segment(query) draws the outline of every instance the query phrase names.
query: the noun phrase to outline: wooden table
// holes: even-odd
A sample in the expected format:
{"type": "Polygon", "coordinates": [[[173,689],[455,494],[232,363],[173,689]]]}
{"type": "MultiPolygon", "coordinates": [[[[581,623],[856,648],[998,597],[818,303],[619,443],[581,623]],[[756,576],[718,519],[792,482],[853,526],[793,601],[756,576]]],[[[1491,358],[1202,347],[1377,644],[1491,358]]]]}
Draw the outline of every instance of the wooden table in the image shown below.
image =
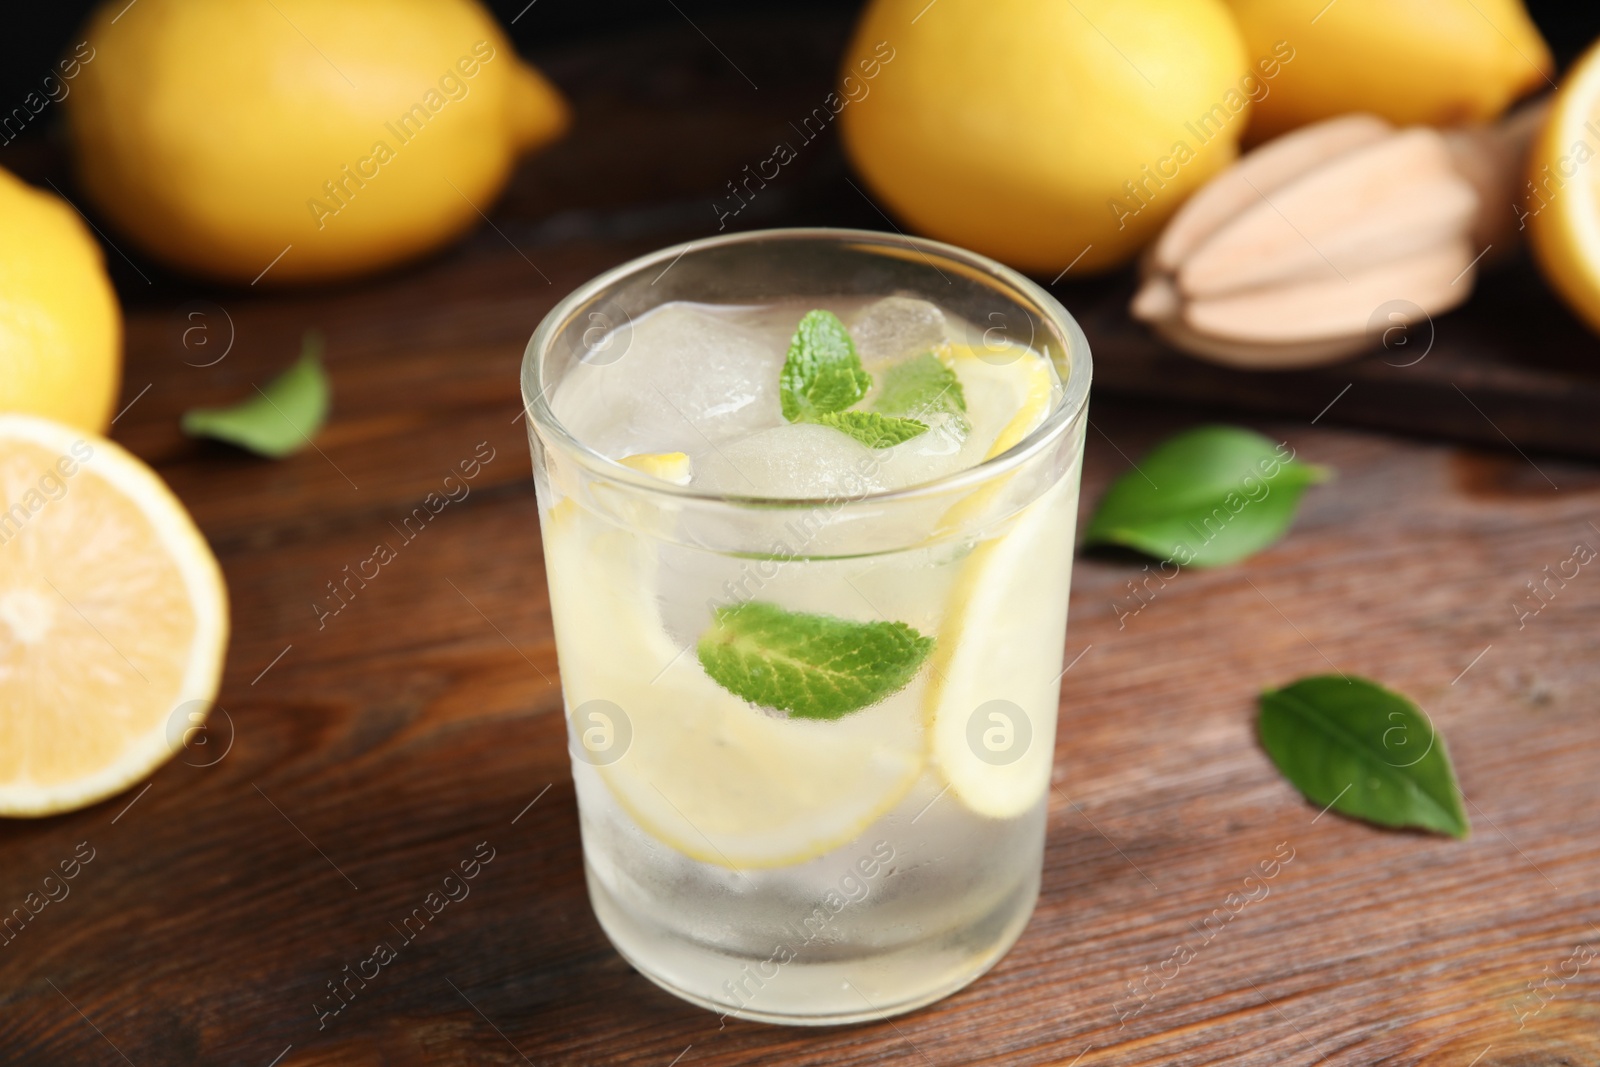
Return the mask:
{"type": "MultiPolygon", "coordinates": [[[[1143,564],[1123,555],[1086,556],[1077,566],[1065,678],[1042,899],[1031,927],[993,973],[942,1003],[892,1022],[809,1032],[718,1020],[659,991],[612,952],[587,905],[517,375],[523,344],[540,316],[571,287],[629,256],[714,229],[713,198],[745,162],[763,158],[774,129],[821,97],[843,26],[704,27],[762,88],[752,90],[692,31],[543,58],[579,107],[573,139],[524,167],[489,227],[429,262],[359,285],[276,294],[207,291],[142,264],[150,283],[110,256],[129,309],[127,377],[116,437],[157,467],[191,509],[223,561],[235,631],[209,742],[123,795],[75,815],[0,824],[0,907],[18,905],[61,860],[92,853],[70,889],[0,952],[0,1062],[54,1064],[736,1064],[1566,1064],[1600,1061],[1600,957],[1600,898],[1600,779],[1596,763],[1600,575],[1586,569],[1519,627],[1527,586],[1585,542],[1600,548],[1600,471],[1588,462],[1384,436],[1298,416],[1246,420],[1339,476],[1311,493],[1288,539],[1239,566],[1183,573],[1136,615],[1117,617],[1143,564]],[[1333,668],[1376,678],[1417,698],[1449,739],[1475,832],[1468,842],[1378,830],[1318,811],[1281,779],[1253,738],[1254,698],[1261,688],[1333,668]],[[176,420],[187,406],[236,399],[291,359],[307,327],[326,332],[336,411],[315,450],[275,463],[182,438],[176,420]],[[472,885],[337,1015],[320,1018],[315,1003],[479,846],[494,856],[472,885]],[[315,605],[453,470],[481,447],[494,451],[464,499],[449,505],[337,614],[319,620],[315,605]],[[1292,853],[1268,893],[1204,938],[1257,863],[1292,853]],[[1182,968],[1167,962],[1181,944],[1198,951],[1182,968]]],[[[1213,416],[1205,407],[1095,394],[1083,509],[1158,438],[1213,416]]],[[[743,224],[888,225],[847,182],[835,149],[821,143],[753,205],[743,224]]],[[[1123,345],[1110,328],[1090,335],[1105,368],[1123,345]]],[[[1090,319],[1089,290],[1057,290],[1090,319]]]]}

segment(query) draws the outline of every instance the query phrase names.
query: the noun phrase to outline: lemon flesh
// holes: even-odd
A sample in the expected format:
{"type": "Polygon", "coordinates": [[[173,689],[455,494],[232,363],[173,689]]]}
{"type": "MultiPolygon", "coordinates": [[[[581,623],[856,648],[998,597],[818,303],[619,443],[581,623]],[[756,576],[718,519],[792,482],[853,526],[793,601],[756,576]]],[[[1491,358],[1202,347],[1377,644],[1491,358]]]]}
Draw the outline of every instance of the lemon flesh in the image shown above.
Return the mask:
{"type": "Polygon", "coordinates": [[[1063,645],[1067,619],[1070,548],[1077,501],[1076,486],[1069,476],[1031,504],[1005,533],[976,547],[967,558],[952,593],[945,627],[940,631],[927,694],[935,765],[959,800],[975,812],[994,818],[1009,818],[1029,810],[1045,794],[1051,775],[1063,645]],[[1019,754],[996,765],[982,756],[990,730],[1004,730],[994,747],[1019,754]],[[996,706],[1002,719],[992,718],[996,706]]]}
{"type": "Polygon", "coordinates": [[[1522,206],[1533,252],[1546,279],[1590,328],[1600,333],[1600,159],[1600,104],[1600,45],[1580,57],[1558,92],[1545,126],[1530,151],[1528,194],[1522,206]]]}
{"type": "Polygon", "coordinates": [[[702,862],[735,869],[780,867],[805,862],[855,838],[905,796],[923,769],[925,741],[914,701],[903,696],[833,722],[782,718],[762,712],[719,686],[704,673],[692,649],[675,643],[661,624],[656,599],[658,560],[649,541],[580,511],[557,508],[545,515],[544,538],[563,691],[569,709],[581,712],[590,701],[605,701],[609,714],[625,719],[628,741],[619,758],[595,767],[614,800],[638,826],[678,852],[702,862]]]}
{"type": "Polygon", "coordinates": [[[687,485],[692,477],[692,464],[689,456],[681,451],[667,453],[650,453],[627,456],[620,460],[623,465],[676,485],[687,485]]]}
{"type": "Polygon", "coordinates": [[[133,785],[171,755],[173,716],[181,716],[183,730],[197,722],[216,694],[228,635],[227,593],[214,556],[179,501],[148,467],[113,443],[54,422],[25,416],[0,416],[0,802],[0,815],[46,815],[83,807],[133,785]]]}
{"type": "MultiPolygon", "coordinates": [[[[965,559],[950,594],[932,662],[924,710],[932,731],[933,762],[958,799],[973,811],[996,819],[1017,816],[1035,805],[1048,787],[1052,765],[1077,500],[1077,477],[1069,472],[995,535],[979,543],[965,559]],[[991,730],[1002,731],[994,739],[1003,756],[986,758],[985,739],[991,730]]],[[[1048,362],[1030,352],[1012,361],[997,364],[968,348],[952,353],[970,399],[975,391],[965,383],[978,378],[987,386],[1008,388],[1016,399],[1013,415],[990,447],[987,458],[998,456],[1017,444],[1042,423],[1051,408],[1056,380],[1048,362]]],[[[953,507],[943,525],[955,526],[971,511],[985,506],[1001,485],[990,483],[953,507]]]]}
{"type": "Polygon", "coordinates": [[[1049,412],[1059,381],[1049,361],[1031,349],[1010,345],[985,348],[953,344],[942,347],[941,353],[956,372],[961,383],[971,419],[975,425],[998,425],[999,429],[983,456],[984,460],[996,457],[1018,444],[1042,422],[1049,412]]]}

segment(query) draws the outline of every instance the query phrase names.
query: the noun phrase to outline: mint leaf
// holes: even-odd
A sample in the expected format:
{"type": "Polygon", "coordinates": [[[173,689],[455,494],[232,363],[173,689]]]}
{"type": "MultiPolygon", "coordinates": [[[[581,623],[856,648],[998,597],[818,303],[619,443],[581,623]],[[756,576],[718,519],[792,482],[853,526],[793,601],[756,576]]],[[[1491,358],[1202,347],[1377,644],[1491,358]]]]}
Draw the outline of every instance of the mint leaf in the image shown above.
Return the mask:
{"type": "Polygon", "coordinates": [[[190,409],[183,414],[180,427],[189,436],[215,438],[270,458],[284,458],[306,447],[325,422],[330,406],[329,382],[319,359],[324,345],[320,333],[308,332],[303,339],[301,357],[293,366],[237,404],[227,407],[190,409]]]}
{"type": "Polygon", "coordinates": [[[1327,468],[1296,462],[1269,439],[1253,432],[1226,426],[1208,426],[1182,433],[1161,443],[1109,487],[1088,525],[1084,544],[1116,543],[1183,566],[1214,566],[1238,561],[1272,544],[1286,533],[1305,489],[1332,476],[1327,468]]]}
{"type": "Polygon", "coordinates": [[[879,411],[870,412],[846,410],[863,399],[872,386],[872,377],[863,367],[848,331],[834,313],[820,309],[807,312],[800,320],[780,374],[780,401],[784,416],[791,422],[808,422],[835,428],[873,449],[889,448],[926,432],[929,424],[916,417],[927,411],[943,411],[960,420],[958,432],[966,432],[965,401],[959,381],[931,352],[892,368],[886,377],[885,390],[876,403],[879,411]]]}
{"type": "Polygon", "coordinates": [[[883,414],[923,419],[931,413],[944,412],[951,416],[957,430],[964,435],[970,426],[964,415],[967,407],[961,383],[955,372],[930,351],[892,366],[885,374],[872,407],[883,414]]]}
{"type": "Polygon", "coordinates": [[[726,689],[753,704],[785,710],[793,717],[833,720],[876,703],[907,685],[934,647],[934,641],[902,622],[858,622],[826,615],[792,612],[770,603],[755,601],[716,610],[713,625],[701,636],[697,648],[698,659],[709,676],[726,689]]]}
{"type": "Polygon", "coordinates": [[[832,427],[848,434],[868,447],[878,449],[891,447],[924,433],[929,427],[916,419],[887,416],[873,412],[846,411],[820,415],[811,420],[817,424],[832,427]]]}
{"type": "Polygon", "coordinates": [[[1418,827],[1464,838],[1471,832],[1455,775],[1442,738],[1423,712],[1409,699],[1366,679],[1326,675],[1310,677],[1261,695],[1258,728],[1262,744],[1280,771],[1312,802],[1387,827],[1418,827]]]}
{"type": "Polygon", "coordinates": [[[789,422],[812,421],[819,415],[842,411],[861,400],[872,384],[872,378],[863,368],[847,329],[835,314],[821,309],[808,312],[803,316],[792,339],[780,375],[780,402],[783,415],[789,422]]]}

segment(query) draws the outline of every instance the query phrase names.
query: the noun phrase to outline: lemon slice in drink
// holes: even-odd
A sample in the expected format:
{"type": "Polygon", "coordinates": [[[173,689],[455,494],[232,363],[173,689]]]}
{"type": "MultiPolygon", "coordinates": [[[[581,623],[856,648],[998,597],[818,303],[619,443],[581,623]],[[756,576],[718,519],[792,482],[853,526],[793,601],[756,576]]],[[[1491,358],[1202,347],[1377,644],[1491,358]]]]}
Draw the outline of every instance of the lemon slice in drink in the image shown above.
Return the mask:
{"type": "MultiPolygon", "coordinates": [[[[996,819],[1017,816],[1037,802],[1049,783],[1067,607],[1066,591],[1076,507],[1076,481],[1065,477],[967,556],[952,589],[933,657],[925,710],[932,734],[933,759],[957,798],[973,811],[996,819]],[[1040,595],[1060,599],[1039,605],[1040,595]]],[[[1023,348],[1009,362],[982,358],[972,350],[953,350],[975,427],[1004,420],[985,458],[997,456],[1019,443],[1045,419],[1055,395],[1056,376],[1044,358],[1023,348]],[[992,395],[986,414],[981,397],[992,395]]],[[[950,510],[943,525],[955,526],[988,504],[999,483],[980,488],[950,510]]]]}
{"type": "MultiPolygon", "coordinates": [[[[981,350],[962,345],[947,345],[942,354],[961,382],[973,433],[969,445],[987,446],[977,461],[992,459],[1017,445],[1045,419],[1056,394],[1058,379],[1050,363],[1041,355],[1020,346],[981,350]]],[[[991,503],[1004,481],[994,481],[964,497],[941,518],[934,532],[936,538],[962,526],[991,503]]]]}
{"type": "Polygon", "coordinates": [[[215,557],[179,501],[149,468],[114,443],[45,419],[0,415],[0,815],[41,816],[84,807],[136,783],[172,754],[168,723],[181,708],[186,729],[193,712],[207,709],[217,690],[228,631],[227,593],[215,557]]]}
{"type": "Polygon", "coordinates": [[[651,453],[630,455],[620,460],[623,465],[676,485],[686,485],[691,480],[692,472],[690,457],[681,451],[668,453],[651,453]]]}
{"type": "Polygon", "coordinates": [[[925,743],[918,702],[909,690],[834,722],[787,718],[753,707],[707,677],[688,642],[675,642],[662,625],[656,597],[658,560],[650,540],[575,508],[547,516],[544,537],[564,698],[573,721],[574,757],[593,766],[619,807],[643,830],[675,851],[700,861],[737,870],[780,867],[806,862],[858,837],[908,793],[925,764],[925,743]],[[585,727],[591,722],[604,722],[604,748],[590,748],[585,727]]]}
{"type": "Polygon", "coordinates": [[[961,382],[969,417],[975,427],[998,426],[998,430],[983,459],[990,459],[1012,448],[1040,424],[1049,412],[1058,379],[1046,358],[1029,349],[1011,345],[982,350],[969,346],[951,344],[942,349],[948,365],[952,366],[961,382]]]}
{"type": "MultiPolygon", "coordinates": [[[[622,465],[676,485],[687,485],[692,478],[692,467],[690,457],[682,452],[664,453],[643,453],[626,456],[617,461],[622,465]]],[[[554,507],[554,514],[560,522],[577,511],[577,505],[570,497],[561,499],[554,507]]],[[[620,502],[622,511],[639,510],[628,506],[629,502],[620,502]]]]}

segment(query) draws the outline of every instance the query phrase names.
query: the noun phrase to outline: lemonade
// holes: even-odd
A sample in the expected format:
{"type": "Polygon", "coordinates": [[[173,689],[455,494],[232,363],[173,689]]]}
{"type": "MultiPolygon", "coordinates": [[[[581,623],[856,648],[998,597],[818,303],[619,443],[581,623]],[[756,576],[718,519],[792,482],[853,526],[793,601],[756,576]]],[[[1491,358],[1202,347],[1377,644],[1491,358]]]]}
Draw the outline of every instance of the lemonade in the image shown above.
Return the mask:
{"type": "Polygon", "coordinates": [[[936,244],[840,231],[773,231],[671,249],[590,283],[552,312],[531,343],[524,373],[551,600],[591,899],[611,941],[645,975],[676,994],[726,1015],[788,1023],[834,1023],[897,1014],[958,989],[994,964],[1023,930],[1037,895],[1059,692],[1089,364],[1081,334],[1050,297],[1001,267],[936,244]]]}

